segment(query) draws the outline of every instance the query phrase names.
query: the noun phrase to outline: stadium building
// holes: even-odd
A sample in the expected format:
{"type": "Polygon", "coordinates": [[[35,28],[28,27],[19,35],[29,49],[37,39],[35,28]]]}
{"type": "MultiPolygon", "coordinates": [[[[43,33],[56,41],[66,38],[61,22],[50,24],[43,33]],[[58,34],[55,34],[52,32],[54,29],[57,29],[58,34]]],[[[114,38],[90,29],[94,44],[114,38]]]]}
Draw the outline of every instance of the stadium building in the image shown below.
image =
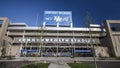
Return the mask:
{"type": "MultiPolygon", "coordinates": [[[[0,33],[0,40],[1,44],[0,49],[1,47],[1,53],[0,51],[1,56],[6,56],[10,55],[18,57],[59,57],[63,56],[64,57],[91,57],[95,55],[97,57],[109,57],[113,56],[118,57],[120,56],[120,49],[115,47],[117,46],[120,47],[119,45],[120,41],[115,41],[116,43],[113,42],[116,39],[113,39],[113,35],[116,38],[120,35],[119,32],[112,32],[108,23],[106,23],[106,25],[105,27],[97,24],[90,24],[89,27],[80,28],[78,27],[73,27],[71,12],[57,11],[45,11],[44,16],[44,21],[42,25],[43,26],[39,26],[33,27],[29,26],[25,23],[9,23],[9,19],[4,17],[0,17],[1,24],[0,33]],[[51,24],[51,22],[56,24],[55,25],[51,24]],[[68,24],[63,24],[66,22],[68,24]],[[116,53],[116,48],[117,50],[117,52],[116,53]],[[49,22],[50,24],[48,24],[49,22]],[[106,26],[106,30],[105,28],[106,26]],[[112,42],[110,42],[111,40],[112,42]]],[[[109,22],[110,20],[109,21],[107,20],[106,22],[109,22]]],[[[119,21],[114,21],[117,22],[119,21]]],[[[118,38],[119,40],[119,37],[118,38]]]]}

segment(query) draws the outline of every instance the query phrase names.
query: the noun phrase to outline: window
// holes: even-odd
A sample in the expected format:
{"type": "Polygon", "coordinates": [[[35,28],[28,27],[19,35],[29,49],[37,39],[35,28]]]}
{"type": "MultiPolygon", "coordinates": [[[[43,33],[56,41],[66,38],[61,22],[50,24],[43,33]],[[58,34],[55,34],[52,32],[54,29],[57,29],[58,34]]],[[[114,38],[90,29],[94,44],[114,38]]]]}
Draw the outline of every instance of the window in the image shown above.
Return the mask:
{"type": "Polygon", "coordinates": [[[120,24],[118,23],[110,23],[110,27],[112,31],[120,31],[120,24]]]}
{"type": "Polygon", "coordinates": [[[3,20],[0,20],[0,28],[3,22],[3,20]]]}

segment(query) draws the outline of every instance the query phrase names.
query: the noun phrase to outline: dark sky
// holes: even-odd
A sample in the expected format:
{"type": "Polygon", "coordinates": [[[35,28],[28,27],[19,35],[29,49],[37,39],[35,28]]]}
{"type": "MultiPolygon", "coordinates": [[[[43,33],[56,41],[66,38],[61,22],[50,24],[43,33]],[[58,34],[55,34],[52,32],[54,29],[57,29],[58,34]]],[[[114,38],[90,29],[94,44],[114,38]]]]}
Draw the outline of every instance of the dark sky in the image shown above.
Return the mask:
{"type": "Polygon", "coordinates": [[[98,23],[101,24],[107,19],[113,19],[117,20],[120,19],[120,0],[0,0],[0,17],[6,17],[10,18],[11,22],[25,22],[30,26],[35,26],[35,22],[36,22],[37,15],[39,15],[38,25],[39,24],[41,24],[43,20],[43,15],[44,11],[53,11],[51,10],[58,11],[72,11],[72,15],[74,27],[81,27],[85,26],[86,18],[87,15],[86,12],[89,12],[94,22],[94,23],[98,23]]]}

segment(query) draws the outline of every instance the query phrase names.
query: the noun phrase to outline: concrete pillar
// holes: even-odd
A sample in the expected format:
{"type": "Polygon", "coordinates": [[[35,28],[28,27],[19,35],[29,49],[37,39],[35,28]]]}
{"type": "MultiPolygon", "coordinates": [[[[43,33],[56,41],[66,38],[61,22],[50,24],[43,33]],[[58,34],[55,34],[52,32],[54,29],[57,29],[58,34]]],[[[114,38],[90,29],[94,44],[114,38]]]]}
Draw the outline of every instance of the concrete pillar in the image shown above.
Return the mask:
{"type": "MultiPolygon", "coordinates": [[[[119,49],[120,47],[119,44],[120,42],[118,41],[119,39],[118,38],[120,38],[118,37],[118,34],[115,34],[113,35],[114,32],[111,30],[111,26],[110,25],[112,22],[113,24],[120,24],[120,20],[106,20],[106,22],[105,22],[105,28],[106,28],[107,38],[109,42],[108,43],[109,44],[108,46],[109,46],[111,53],[111,56],[113,56],[113,57],[120,57],[120,49],[119,49]],[[117,49],[118,48],[118,49],[117,49]]],[[[120,33],[116,31],[116,33],[120,33]]]]}
{"type": "Polygon", "coordinates": [[[12,43],[12,38],[8,37],[8,33],[6,37],[6,35],[9,22],[9,19],[6,17],[0,17],[0,20],[3,21],[0,28],[0,41],[1,45],[0,43],[1,49],[5,48],[6,50],[5,54],[4,52],[3,55],[1,52],[1,55],[6,56],[9,54],[7,52],[9,52],[9,49],[6,49],[10,46],[6,43],[12,43]]]}

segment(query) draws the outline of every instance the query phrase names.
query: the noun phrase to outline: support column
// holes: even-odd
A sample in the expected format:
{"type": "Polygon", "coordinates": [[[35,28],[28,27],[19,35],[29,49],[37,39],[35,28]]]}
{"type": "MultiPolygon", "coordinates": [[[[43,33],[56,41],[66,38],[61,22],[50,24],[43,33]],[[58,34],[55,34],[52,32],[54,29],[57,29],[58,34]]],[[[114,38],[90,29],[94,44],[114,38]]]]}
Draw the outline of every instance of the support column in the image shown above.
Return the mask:
{"type": "Polygon", "coordinates": [[[72,21],[70,24],[70,28],[74,27],[73,26],[72,21]]]}
{"type": "Polygon", "coordinates": [[[57,58],[58,56],[58,52],[59,46],[58,41],[59,37],[58,39],[59,33],[59,31],[57,31],[57,58]]]}
{"type": "Polygon", "coordinates": [[[18,56],[20,56],[23,45],[23,44],[25,41],[24,42],[25,36],[25,31],[24,31],[22,36],[21,45],[19,50],[19,54],[15,55],[18,56]]]}
{"type": "Polygon", "coordinates": [[[47,23],[43,22],[43,28],[47,25],[45,24],[47,23]]]}
{"type": "MultiPolygon", "coordinates": [[[[73,57],[75,57],[75,45],[74,41],[72,42],[72,46],[73,48],[72,49],[73,53],[73,57]]],[[[74,34],[74,30],[73,33],[73,40],[75,39],[74,34]]]]}
{"type": "Polygon", "coordinates": [[[59,22],[57,22],[57,29],[59,26],[59,22]]]}

